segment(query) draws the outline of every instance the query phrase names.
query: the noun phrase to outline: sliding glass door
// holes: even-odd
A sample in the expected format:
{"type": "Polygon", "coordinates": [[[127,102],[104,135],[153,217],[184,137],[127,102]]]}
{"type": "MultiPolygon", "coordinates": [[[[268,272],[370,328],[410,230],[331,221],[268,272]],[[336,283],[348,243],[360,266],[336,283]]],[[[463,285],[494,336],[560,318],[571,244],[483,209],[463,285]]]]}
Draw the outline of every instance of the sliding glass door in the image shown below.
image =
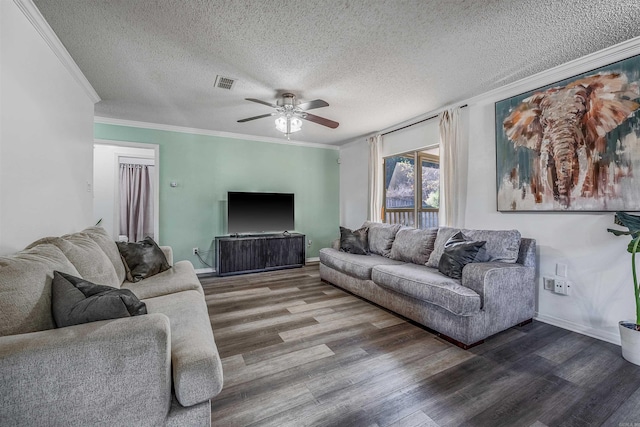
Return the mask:
{"type": "Polygon", "coordinates": [[[384,158],[384,199],[383,203],[384,209],[384,222],[418,228],[438,227],[439,193],[440,195],[439,157],[434,154],[430,151],[417,151],[384,158]]]}

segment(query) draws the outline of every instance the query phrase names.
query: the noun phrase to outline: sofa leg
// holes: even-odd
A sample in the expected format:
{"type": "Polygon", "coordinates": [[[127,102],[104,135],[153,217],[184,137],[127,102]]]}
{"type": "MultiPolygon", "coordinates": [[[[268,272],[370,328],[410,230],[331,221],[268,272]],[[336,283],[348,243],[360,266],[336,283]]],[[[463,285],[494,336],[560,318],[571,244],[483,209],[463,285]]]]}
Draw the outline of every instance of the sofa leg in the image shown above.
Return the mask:
{"type": "Polygon", "coordinates": [[[440,338],[459,347],[460,348],[467,350],[478,345],[482,344],[486,341],[485,340],[481,340],[477,342],[470,344],[465,344],[452,338],[448,336],[434,331],[435,334],[440,338]]]}
{"type": "Polygon", "coordinates": [[[533,322],[533,319],[530,319],[526,320],[516,325],[516,326],[520,327],[524,326],[533,322]]]}

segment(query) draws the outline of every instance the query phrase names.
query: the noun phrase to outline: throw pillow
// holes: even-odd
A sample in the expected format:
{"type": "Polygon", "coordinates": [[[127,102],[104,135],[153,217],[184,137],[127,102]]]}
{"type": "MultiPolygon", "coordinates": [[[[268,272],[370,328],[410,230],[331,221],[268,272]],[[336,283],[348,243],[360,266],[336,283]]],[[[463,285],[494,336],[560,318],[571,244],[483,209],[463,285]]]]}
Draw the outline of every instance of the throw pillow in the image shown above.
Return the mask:
{"type": "Polygon", "coordinates": [[[434,245],[434,249],[432,252],[426,265],[428,267],[434,268],[438,268],[440,259],[444,251],[444,247],[447,241],[454,235],[461,230],[459,229],[449,227],[441,226],[438,230],[434,245]]]}
{"type": "Polygon", "coordinates": [[[340,226],[340,251],[341,251],[353,254],[367,255],[369,254],[367,234],[369,229],[363,228],[354,231],[340,226]]]}
{"type": "Polygon", "coordinates": [[[389,258],[390,256],[392,245],[395,238],[396,234],[401,228],[401,224],[389,224],[366,221],[363,226],[369,229],[368,236],[369,252],[389,258]]]}
{"type": "Polygon", "coordinates": [[[170,267],[163,252],[151,237],[147,237],[143,240],[135,243],[121,242],[116,242],[124,263],[127,277],[129,282],[137,282],[169,269],[170,267]]]}
{"type": "Polygon", "coordinates": [[[118,289],[108,286],[95,284],[78,277],[63,273],[55,270],[52,282],[52,314],[57,327],[64,327],[96,321],[128,317],[147,313],[146,305],[142,302],[128,289],[118,289]]]}
{"type": "Polygon", "coordinates": [[[465,265],[471,263],[485,261],[484,251],[485,241],[475,241],[467,239],[461,231],[459,231],[447,241],[444,247],[444,251],[439,261],[438,270],[443,274],[455,279],[460,279],[462,276],[462,271],[465,265]]]}
{"type": "Polygon", "coordinates": [[[407,262],[411,262],[420,265],[424,265],[427,261],[434,248],[435,241],[438,230],[438,228],[418,229],[403,227],[397,233],[393,242],[390,255],[391,259],[407,262]]]}

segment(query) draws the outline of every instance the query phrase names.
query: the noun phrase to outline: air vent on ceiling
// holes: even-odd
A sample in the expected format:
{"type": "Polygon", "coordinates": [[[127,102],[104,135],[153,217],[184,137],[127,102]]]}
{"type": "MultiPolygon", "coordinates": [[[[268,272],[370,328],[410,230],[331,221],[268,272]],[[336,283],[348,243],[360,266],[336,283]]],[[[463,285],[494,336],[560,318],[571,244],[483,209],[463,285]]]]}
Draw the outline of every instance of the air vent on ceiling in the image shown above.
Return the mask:
{"type": "Polygon", "coordinates": [[[214,87],[229,90],[231,90],[235,84],[237,80],[235,79],[218,75],[216,78],[214,87]]]}

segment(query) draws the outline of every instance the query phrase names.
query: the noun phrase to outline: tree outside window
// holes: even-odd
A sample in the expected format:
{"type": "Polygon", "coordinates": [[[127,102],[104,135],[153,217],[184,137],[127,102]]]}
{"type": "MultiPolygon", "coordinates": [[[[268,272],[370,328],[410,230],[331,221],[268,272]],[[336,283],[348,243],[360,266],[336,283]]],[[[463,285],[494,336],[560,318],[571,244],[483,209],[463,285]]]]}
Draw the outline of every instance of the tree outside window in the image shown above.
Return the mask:
{"type": "Polygon", "coordinates": [[[439,157],[421,152],[413,152],[384,158],[384,164],[385,196],[384,205],[385,212],[384,217],[384,222],[399,224],[419,228],[438,227],[439,193],[440,178],[439,173],[439,157]],[[421,167],[415,168],[416,163],[421,167]]]}

